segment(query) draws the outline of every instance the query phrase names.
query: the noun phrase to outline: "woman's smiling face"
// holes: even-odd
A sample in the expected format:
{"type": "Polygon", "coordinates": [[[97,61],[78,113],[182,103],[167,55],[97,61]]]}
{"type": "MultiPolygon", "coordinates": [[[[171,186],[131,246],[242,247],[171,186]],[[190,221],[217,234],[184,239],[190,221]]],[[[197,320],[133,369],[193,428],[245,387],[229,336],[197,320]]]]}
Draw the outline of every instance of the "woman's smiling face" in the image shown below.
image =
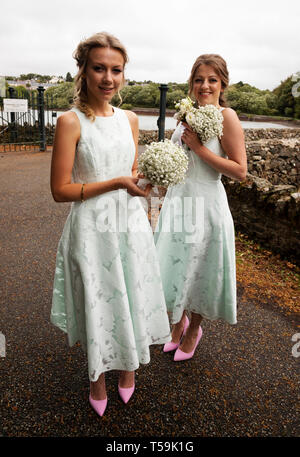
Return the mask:
{"type": "Polygon", "coordinates": [[[121,53],[116,49],[105,47],[95,47],[90,50],[85,72],[87,87],[88,98],[95,98],[99,101],[110,101],[113,96],[117,92],[124,80],[124,59],[121,53]]]}
{"type": "Polygon", "coordinates": [[[218,107],[220,94],[222,90],[222,83],[220,77],[212,66],[203,64],[198,67],[195,74],[193,81],[193,87],[192,91],[199,105],[202,106],[209,104],[212,104],[218,107]]]}

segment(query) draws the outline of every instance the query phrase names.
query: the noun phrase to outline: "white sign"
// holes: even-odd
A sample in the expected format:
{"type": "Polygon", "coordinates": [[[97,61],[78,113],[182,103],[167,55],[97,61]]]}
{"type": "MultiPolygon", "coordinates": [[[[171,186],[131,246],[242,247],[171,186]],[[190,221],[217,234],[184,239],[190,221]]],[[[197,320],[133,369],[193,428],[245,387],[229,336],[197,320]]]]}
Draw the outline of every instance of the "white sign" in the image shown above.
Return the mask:
{"type": "Polygon", "coordinates": [[[0,97],[3,97],[4,99],[6,91],[5,78],[4,76],[0,76],[0,97]]]}
{"type": "Polygon", "coordinates": [[[28,110],[28,100],[26,99],[3,99],[4,105],[4,112],[27,112],[28,110]]]}

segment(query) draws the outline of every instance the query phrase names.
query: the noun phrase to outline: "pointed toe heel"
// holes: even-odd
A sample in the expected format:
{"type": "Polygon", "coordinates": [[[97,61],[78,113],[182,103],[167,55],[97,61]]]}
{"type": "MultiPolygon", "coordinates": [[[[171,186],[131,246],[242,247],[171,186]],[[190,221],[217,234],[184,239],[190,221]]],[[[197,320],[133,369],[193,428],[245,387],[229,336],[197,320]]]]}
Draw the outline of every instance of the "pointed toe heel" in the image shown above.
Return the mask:
{"type": "Polygon", "coordinates": [[[135,389],[135,385],[129,388],[121,388],[119,384],[118,387],[118,391],[121,398],[125,404],[127,404],[131,397],[135,389]]]}
{"type": "Polygon", "coordinates": [[[175,343],[171,341],[172,342],[165,343],[164,347],[163,348],[163,352],[170,352],[177,349],[179,347],[180,343],[181,340],[183,336],[184,336],[189,325],[189,320],[187,316],[186,316],[183,333],[182,334],[179,343],[175,343]]]}
{"type": "Polygon", "coordinates": [[[174,361],[181,361],[188,360],[192,358],[197,347],[202,336],[203,331],[202,330],[201,326],[200,325],[198,332],[196,343],[193,349],[190,353],[187,353],[183,352],[179,347],[176,351],[174,355],[174,361]]]}
{"type": "Polygon", "coordinates": [[[103,416],[106,409],[107,403],[107,398],[106,398],[103,400],[95,400],[91,397],[91,393],[89,396],[89,401],[92,407],[97,414],[102,417],[103,416]]]}
{"type": "Polygon", "coordinates": [[[165,344],[163,348],[163,352],[169,352],[174,350],[178,348],[180,343],[173,343],[172,341],[170,342],[165,343],[165,344]]]}

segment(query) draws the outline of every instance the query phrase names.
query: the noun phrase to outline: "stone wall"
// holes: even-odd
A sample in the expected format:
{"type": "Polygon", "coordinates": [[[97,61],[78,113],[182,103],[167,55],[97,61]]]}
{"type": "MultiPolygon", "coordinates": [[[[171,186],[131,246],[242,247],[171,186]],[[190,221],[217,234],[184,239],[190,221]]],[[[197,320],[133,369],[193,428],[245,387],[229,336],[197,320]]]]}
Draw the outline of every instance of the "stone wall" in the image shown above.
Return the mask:
{"type": "Polygon", "coordinates": [[[300,265],[300,194],[295,185],[281,184],[275,185],[265,179],[248,174],[246,180],[242,182],[233,181],[227,178],[222,178],[227,193],[229,204],[235,224],[236,229],[248,234],[251,238],[256,240],[266,247],[300,265]]]}
{"type": "MultiPolygon", "coordinates": [[[[248,170],[247,179],[242,182],[235,181],[226,177],[222,178],[228,197],[229,204],[235,224],[236,229],[248,234],[252,238],[258,241],[266,247],[300,265],[300,192],[299,185],[300,163],[300,129],[245,129],[245,139],[248,163],[248,170]]],[[[140,144],[148,144],[152,141],[157,141],[157,131],[140,131],[140,144]]],[[[168,130],[165,137],[170,139],[172,131],[168,130]]]]}
{"type": "Polygon", "coordinates": [[[247,129],[245,133],[245,139],[248,162],[248,170],[252,175],[269,180],[273,184],[291,184],[299,187],[300,161],[300,129],[256,129],[247,129]]]}

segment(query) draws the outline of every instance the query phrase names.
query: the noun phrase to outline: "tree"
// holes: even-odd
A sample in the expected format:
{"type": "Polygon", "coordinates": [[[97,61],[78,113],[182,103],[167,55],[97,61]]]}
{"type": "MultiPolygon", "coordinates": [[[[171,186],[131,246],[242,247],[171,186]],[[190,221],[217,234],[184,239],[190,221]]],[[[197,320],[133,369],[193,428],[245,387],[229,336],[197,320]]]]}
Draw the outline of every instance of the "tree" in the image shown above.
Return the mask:
{"type": "Polygon", "coordinates": [[[282,81],[280,85],[272,91],[277,96],[277,108],[279,113],[285,116],[289,116],[294,117],[295,108],[296,102],[296,97],[293,96],[293,92],[292,90],[295,83],[292,79],[292,75],[286,79],[287,80],[282,81]]]}
{"type": "Polygon", "coordinates": [[[46,90],[45,94],[50,96],[53,97],[54,107],[57,109],[66,109],[70,108],[70,106],[73,100],[74,90],[74,83],[72,82],[67,82],[60,84],[61,85],[51,87],[46,90]]]}
{"type": "Polygon", "coordinates": [[[182,90],[178,89],[170,91],[167,91],[166,97],[167,103],[167,107],[173,109],[175,108],[175,102],[177,102],[183,98],[187,97],[186,96],[186,95],[182,90]]]}
{"type": "Polygon", "coordinates": [[[135,106],[146,107],[152,107],[156,105],[156,96],[155,89],[152,85],[148,84],[144,86],[143,86],[136,96],[135,99],[135,106]]]}
{"type": "Polygon", "coordinates": [[[73,82],[74,80],[75,79],[71,76],[70,72],[67,72],[66,77],[66,82],[73,82]]]}
{"type": "Polygon", "coordinates": [[[34,79],[37,75],[34,73],[30,73],[26,74],[21,74],[20,77],[21,80],[29,80],[34,79]]]}
{"type": "Polygon", "coordinates": [[[300,96],[299,96],[295,99],[294,116],[295,118],[300,119],[300,96]]]}
{"type": "MultiPolygon", "coordinates": [[[[136,106],[136,102],[135,99],[138,93],[142,90],[142,86],[137,85],[131,86],[126,85],[120,92],[122,99],[122,103],[131,104],[129,105],[136,106]]],[[[113,97],[112,102],[113,105],[118,105],[120,101],[118,96],[117,94],[113,97]]]]}

